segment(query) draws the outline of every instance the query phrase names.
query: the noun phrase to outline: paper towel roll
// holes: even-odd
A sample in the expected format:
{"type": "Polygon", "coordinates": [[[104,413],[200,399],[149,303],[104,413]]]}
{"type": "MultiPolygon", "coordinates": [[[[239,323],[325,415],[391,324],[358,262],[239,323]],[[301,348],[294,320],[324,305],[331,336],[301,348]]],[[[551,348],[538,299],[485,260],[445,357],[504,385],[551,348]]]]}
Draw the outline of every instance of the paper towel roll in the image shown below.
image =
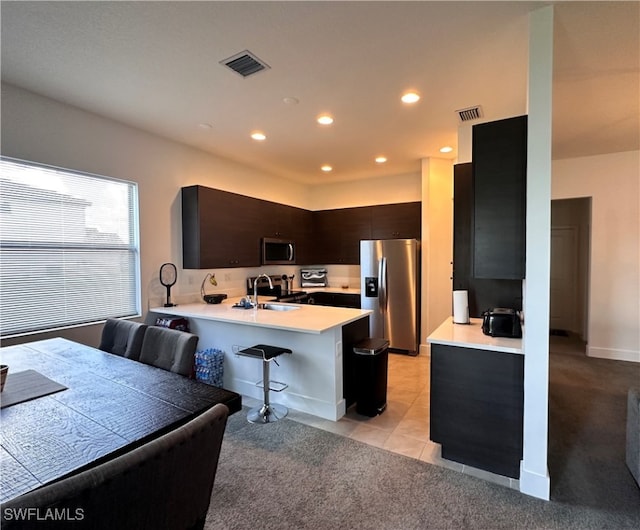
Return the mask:
{"type": "Polygon", "coordinates": [[[469,324],[468,292],[469,291],[463,290],[453,291],[453,322],[459,324],[469,324]]]}

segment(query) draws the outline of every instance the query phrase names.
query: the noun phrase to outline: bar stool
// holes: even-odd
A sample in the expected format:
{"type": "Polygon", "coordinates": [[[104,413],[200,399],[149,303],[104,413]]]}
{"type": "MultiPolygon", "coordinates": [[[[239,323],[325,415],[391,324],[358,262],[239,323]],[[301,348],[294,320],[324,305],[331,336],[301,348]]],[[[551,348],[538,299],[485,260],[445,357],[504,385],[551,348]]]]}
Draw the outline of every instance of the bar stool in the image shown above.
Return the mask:
{"type": "Polygon", "coordinates": [[[250,410],[247,416],[248,422],[263,424],[275,422],[283,418],[287,415],[288,411],[286,407],[275,404],[270,404],[269,397],[270,390],[279,392],[289,387],[286,384],[274,381],[270,381],[270,362],[273,361],[277,364],[276,357],[285,353],[291,354],[292,350],[280,347],[261,344],[255,346],[238,350],[237,354],[257,358],[261,358],[263,362],[263,378],[262,382],[263,394],[263,404],[250,410]]]}

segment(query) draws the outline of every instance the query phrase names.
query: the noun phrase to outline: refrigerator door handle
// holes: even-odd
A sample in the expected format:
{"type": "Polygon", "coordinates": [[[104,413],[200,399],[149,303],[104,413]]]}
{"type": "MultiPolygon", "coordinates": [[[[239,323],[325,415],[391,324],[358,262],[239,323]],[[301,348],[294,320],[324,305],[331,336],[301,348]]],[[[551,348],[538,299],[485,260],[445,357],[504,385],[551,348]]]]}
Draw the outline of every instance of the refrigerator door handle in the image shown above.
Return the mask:
{"type": "Polygon", "coordinates": [[[381,312],[386,315],[387,309],[388,300],[387,291],[387,261],[386,257],[381,257],[379,264],[379,301],[381,312]]]}

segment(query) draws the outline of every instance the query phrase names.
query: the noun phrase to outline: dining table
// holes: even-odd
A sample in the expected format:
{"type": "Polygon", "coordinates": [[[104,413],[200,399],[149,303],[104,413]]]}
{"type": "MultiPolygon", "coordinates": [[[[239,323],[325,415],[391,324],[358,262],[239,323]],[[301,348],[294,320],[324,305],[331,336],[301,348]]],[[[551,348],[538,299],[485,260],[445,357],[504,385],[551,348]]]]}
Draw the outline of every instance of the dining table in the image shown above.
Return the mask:
{"type": "Polygon", "coordinates": [[[54,338],[0,348],[0,363],[9,366],[5,389],[0,398],[0,502],[4,502],[41,486],[92,467],[133,449],[182,425],[218,403],[224,403],[232,414],[242,409],[241,395],[190,378],[62,338],[54,338]],[[29,396],[28,391],[45,394],[29,396]],[[11,396],[17,397],[18,402],[12,403],[11,396]]]}

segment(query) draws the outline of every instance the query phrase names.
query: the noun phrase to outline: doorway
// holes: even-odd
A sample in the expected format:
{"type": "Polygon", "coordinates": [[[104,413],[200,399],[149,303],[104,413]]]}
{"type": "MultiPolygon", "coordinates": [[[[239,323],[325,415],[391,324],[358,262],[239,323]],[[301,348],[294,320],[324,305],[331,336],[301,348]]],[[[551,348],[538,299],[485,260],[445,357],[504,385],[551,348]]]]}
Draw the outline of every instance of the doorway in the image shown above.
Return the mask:
{"type": "Polygon", "coordinates": [[[588,340],[590,249],[591,197],[586,198],[551,200],[551,250],[550,297],[550,332],[552,337],[574,337],[585,344],[588,340]]]}

